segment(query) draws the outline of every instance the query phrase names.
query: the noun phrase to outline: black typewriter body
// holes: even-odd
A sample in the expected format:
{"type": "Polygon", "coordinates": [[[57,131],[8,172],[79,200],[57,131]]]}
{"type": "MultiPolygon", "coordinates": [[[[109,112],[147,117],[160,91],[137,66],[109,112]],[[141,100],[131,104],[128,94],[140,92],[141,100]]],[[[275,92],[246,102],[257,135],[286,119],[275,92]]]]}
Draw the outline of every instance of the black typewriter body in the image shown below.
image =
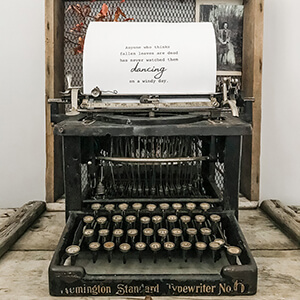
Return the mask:
{"type": "Polygon", "coordinates": [[[82,113],[76,116],[69,117],[55,125],[54,133],[63,137],[64,169],[67,223],[49,268],[49,280],[50,294],[57,296],[132,296],[149,295],[153,296],[246,295],[256,294],[257,276],[257,267],[238,223],[238,206],[241,142],[242,136],[251,134],[251,124],[240,118],[234,117],[227,111],[214,118],[211,113],[189,112],[182,114],[149,114],[138,115],[127,113],[82,113]]]}

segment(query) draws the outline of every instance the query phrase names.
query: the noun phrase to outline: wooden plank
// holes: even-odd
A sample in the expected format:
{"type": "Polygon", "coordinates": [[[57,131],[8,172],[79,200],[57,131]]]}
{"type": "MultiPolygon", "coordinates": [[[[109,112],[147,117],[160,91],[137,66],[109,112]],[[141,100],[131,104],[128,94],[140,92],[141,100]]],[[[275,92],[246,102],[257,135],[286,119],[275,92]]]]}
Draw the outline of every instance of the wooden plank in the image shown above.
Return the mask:
{"type": "Polygon", "coordinates": [[[59,97],[59,92],[64,90],[64,57],[63,53],[64,33],[64,10],[63,1],[59,0],[45,0],[45,34],[46,38],[45,43],[46,50],[45,57],[46,80],[45,84],[46,88],[45,94],[46,128],[46,202],[54,202],[63,192],[62,165],[61,138],[53,136],[53,127],[51,123],[51,109],[50,104],[47,103],[48,98],[59,97]]]}
{"type": "Polygon", "coordinates": [[[283,205],[279,200],[266,200],[261,203],[261,209],[277,224],[279,228],[289,236],[296,242],[300,244],[300,215],[296,213],[288,207],[283,205]]]}
{"type": "Polygon", "coordinates": [[[17,209],[15,208],[8,209],[8,208],[6,209],[0,209],[0,226],[7,221],[7,219],[13,215],[13,213],[14,215],[17,209]]]}
{"type": "Polygon", "coordinates": [[[45,202],[39,201],[34,201],[26,204],[20,208],[1,225],[0,230],[0,257],[10,248],[27,229],[45,210],[45,202]]]}
{"type": "Polygon", "coordinates": [[[249,200],[245,197],[239,197],[239,208],[240,210],[257,209],[259,205],[259,202],[257,201],[251,201],[249,200]]]}
{"type": "Polygon", "coordinates": [[[54,251],[57,245],[65,225],[65,212],[45,212],[24,234],[13,246],[10,250],[21,251],[40,250],[47,251],[54,251]]]}
{"type": "Polygon", "coordinates": [[[261,105],[262,83],[262,66],[263,44],[263,14],[264,0],[244,0],[244,22],[243,45],[243,90],[246,97],[254,97],[255,101],[253,107],[253,132],[252,137],[248,136],[244,137],[243,144],[241,183],[241,191],[249,200],[259,200],[260,164],[260,148],[261,126],[261,105]]]}
{"type": "MultiPolygon", "coordinates": [[[[0,261],[0,296],[1,300],[21,299],[36,300],[46,300],[59,299],[66,300],[71,299],[68,297],[53,297],[49,295],[48,288],[48,266],[53,253],[50,251],[30,251],[26,252],[20,251],[9,251],[0,261]]],[[[260,300],[268,300],[299,299],[300,273],[300,250],[296,251],[254,251],[253,253],[258,266],[258,291],[256,295],[251,297],[251,299],[260,300]]],[[[183,299],[200,300],[221,300],[220,296],[210,297],[207,296],[203,297],[176,297],[177,300],[183,299]]],[[[144,297],[114,297],[114,300],[135,299],[144,299],[144,297]]],[[[235,296],[233,300],[245,300],[245,296],[235,296]]],[[[159,300],[173,300],[175,297],[160,297],[159,300]]],[[[72,297],[72,299],[90,299],[90,297],[72,297]]],[[[101,297],[101,299],[109,300],[111,297],[101,297]]],[[[154,300],[158,297],[153,297],[154,300]]]]}
{"type": "Polygon", "coordinates": [[[246,239],[251,250],[289,250],[300,249],[299,246],[277,228],[276,224],[273,223],[264,212],[259,209],[254,210],[243,210],[239,211],[239,222],[246,239]]]}

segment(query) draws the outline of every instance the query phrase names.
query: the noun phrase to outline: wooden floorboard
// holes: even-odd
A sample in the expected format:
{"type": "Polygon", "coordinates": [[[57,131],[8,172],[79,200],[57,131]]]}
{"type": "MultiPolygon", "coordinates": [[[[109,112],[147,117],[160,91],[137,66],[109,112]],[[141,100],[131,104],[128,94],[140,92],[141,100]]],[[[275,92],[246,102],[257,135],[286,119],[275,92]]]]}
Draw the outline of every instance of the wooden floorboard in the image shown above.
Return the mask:
{"type": "MultiPolygon", "coordinates": [[[[17,299],[28,299],[32,300],[43,299],[71,299],[67,297],[50,297],[48,291],[48,266],[53,253],[52,251],[10,251],[4,255],[0,261],[0,300],[17,299]]],[[[258,265],[259,272],[258,293],[251,297],[240,296],[234,297],[234,300],[244,300],[248,299],[263,300],[299,300],[298,294],[300,286],[300,250],[282,251],[259,250],[253,252],[256,261],[258,265]]],[[[230,299],[226,297],[176,297],[177,300],[182,299],[230,299]]],[[[72,297],[72,299],[95,299],[91,297],[72,297]]],[[[125,297],[119,298],[115,297],[112,299],[130,299],[134,297],[125,297]]],[[[171,299],[171,297],[163,297],[163,299],[171,299]]],[[[98,299],[109,299],[109,297],[104,298],[102,297],[98,299]]],[[[145,299],[142,297],[135,297],[138,299],[145,299]]],[[[152,297],[155,299],[159,297],[152,297]]]]}
{"type": "MultiPolygon", "coordinates": [[[[0,300],[7,300],[16,299],[25,300],[32,300],[71,299],[66,297],[50,297],[48,289],[48,267],[65,223],[65,212],[45,212],[27,231],[12,248],[11,251],[7,252],[0,260],[0,300]]],[[[240,210],[240,224],[257,263],[258,267],[258,293],[253,296],[240,296],[234,297],[234,300],[244,300],[248,299],[263,300],[299,300],[300,280],[300,249],[276,227],[276,226],[263,212],[258,209],[254,210],[240,210]]],[[[182,299],[206,300],[221,299],[229,299],[229,297],[207,297],[176,297],[177,300],[182,299]]],[[[121,299],[132,299],[133,297],[113,297],[114,300],[121,299]]],[[[72,299],[95,299],[91,297],[74,297],[72,299]]],[[[158,299],[170,300],[172,297],[161,297],[158,299]]],[[[144,297],[135,297],[137,299],[144,299],[144,297]]],[[[0,216],[3,215],[4,211],[0,211],[0,216]]],[[[100,299],[111,299],[108,297],[104,298],[100,299]]],[[[153,297],[154,300],[159,297],[153,297]]]]}

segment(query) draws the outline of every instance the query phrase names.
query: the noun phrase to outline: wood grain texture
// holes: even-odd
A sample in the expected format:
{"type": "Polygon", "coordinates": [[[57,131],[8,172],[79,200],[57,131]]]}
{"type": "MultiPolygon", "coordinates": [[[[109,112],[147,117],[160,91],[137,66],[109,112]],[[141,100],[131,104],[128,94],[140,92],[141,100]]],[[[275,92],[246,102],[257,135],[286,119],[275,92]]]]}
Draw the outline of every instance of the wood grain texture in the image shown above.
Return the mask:
{"type": "Polygon", "coordinates": [[[54,202],[63,192],[61,148],[61,138],[53,136],[53,127],[51,123],[51,107],[47,102],[49,98],[59,97],[59,92],[64,90],[64,57],[63,53],[64,35],[64,10],[63,1],[59,0],[45,0],[45,48],[46,46],[45,59],[46,80],[45,84],[46,88],[45,95],[46,130],[46,202],[54,202]]]}
{"type": "Polygon", "coordinates": [[[20,208],[13,214],[1,225],[0,230],[0,257],[10,248],[27,229],[45,210],[46,206],[45,207],[45,202],[39,201],[34,201],[26,204],[20,208]]]}
{"type": "Polygon", "coordinates": [[[259,200],[260,162],[260,149],[261,127],[261,106],[262,84],[262,66],[263,44],[263,14],[264,0],[248,0],[244,2],[244,17],[243,50],[243,90],[246,97],[254,97],[255,101],[253,107],[253,132],[252,137],[248,136],[244,138],[243,143],[242,165],[241,180],[241,191],[249,200],[259,200]]]}
{"type": "Polygon", "coordinates": [[[284,205],[278,200],[266,200],[261,203],[261,208],[278,226],[282,230],[296,242],[300,245],[300,215],[288,207],[284,205]]]}
{"type": "MultiPolygon", "coordinates": [[[[48,268],[52,255],[52,251],[9,251],[0,261],[0,296],[1,300],[9,300],[13,299],[24,300],[49,300],[56,299],[67,300],[71,298],[67,297],[53,297],[49,295],[48,288],[48,268]]],[[[264,251],[253,251],[255,259],[258,265],[258,291],[256,295],[247,297],[243,296],[235,296],[233,300],[243,300],[247,299],[264,300],[299,300],[300,274],[300,251],[272,251],[266,250],[264,251]]],[[[209,297],[204,296],[200,297],[153,297],[153,300],[179,300],[183,299],[200,300],[211,300],[230,299],[230,297],[209,297]]],[[[137,299],[144,300],[145,297],[113,297],[114,300],[137,299]]],[[[74,299],[94,299],[94,297],[71,297],[74,299]]],[[[102,297],[98,299],[108,300],[113,298],[107,297],[102,297]]]]}

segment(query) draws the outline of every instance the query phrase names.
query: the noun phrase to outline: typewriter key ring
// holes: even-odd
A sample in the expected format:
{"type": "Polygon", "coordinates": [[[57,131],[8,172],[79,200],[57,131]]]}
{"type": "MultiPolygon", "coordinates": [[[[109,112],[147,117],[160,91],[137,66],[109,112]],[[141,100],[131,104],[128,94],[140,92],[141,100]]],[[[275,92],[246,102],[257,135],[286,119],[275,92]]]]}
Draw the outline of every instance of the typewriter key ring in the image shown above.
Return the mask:
{"type": "Polygon", "coordinates": [[[109,230],[107,229],[100,229],[98,232],[99,235],[98,240],[98,241],[102,240],[101,241],[103,245],[106,241],[107,237],[109,234],[109,230]]]}
{"type": "Polygon", "coordinates": [[[220,257],[220,253],[218,251],[221,247],[219,243],[214,241],[212,242],[211,243],[210,241],[209,246],[212,252],[213,260],[215,263],[220,257]]]}
{"type": "Polygon", "coordinates": [[[139,230],[132,228],[134,229],[129,229],[127,232],[128,237],[132,238],[131,239],[131,245],[133,246],[135,242],[134,242],[136,235],[137,237],[138,231],[139,230]]]}
{"type": "Polygon", "coordinates": [[[172,260],[172,252],[175,248],[175,244],[172,242],[169,241],[164,243],[164,248],[168,253],[168,259],[170,263],[172,260]]]}
{"type": "Polygon", "coordinates": [[[130,244],[126,243],[122,243],[123,244],[120,244],[119,248],[120,250],[123,254],[123,264],[126,264],[126,256],[128,252],[129,252],[131,248],[130,244]]]}
{"type": "Polygon", "coordinates": [[[94,264],[97,260],[98,256],[98,252],[100,248],[100,243],[98,242],[91,242],[89,245],[89,249],[92,253],[93,257],[93,262],[94,264]]]}
{"type": "Polygon", "coordinates": [[[105,243],[104,243],[103,247],[105,248],[103,249],[107,251],[107,254],[108,262],[111,263],[112,257],[112,252],[115,247],[115,243],[110,241],[105,243]]]}
{"type": "Polygon", "coordinates": [[[165,216],[165,211],[169,209],[169,204],[167,203],[160,203],[159,206],[162,211],[163,219],[165,216]]]}
{"type": "Polygon", "coordinates": [[[92,211],[93,210],[95,218],[96,216],[97,218],[100,208],[101,208],[101,204],[99,203],[93,203],[91,206],[92,211]]]}
{"type": "Polygon", "coordinates": [[[237,259],[241,253],[242,252],[241,248],[234,246],[231,246],[227,247],[227,249],[228,259],[230,263],[230,264],[235,265],[237,265],[237,259]]]}
{"type": "Polygon", "coordinates": [[[197,254],[199,258],[199,261],[202,262],[203,253],[206,249],[207,248],[207,244],[203,242],[196,242],[195,246],[197,251],[197,254]]]}
{"type": "Polygon", "coordinates": [[[184,261],[187,262],[187,257],[188,251],[192,248],[192,244],[190,242],[184,241],[180,243],[180,248],[182,249],[183,257],[184,261]]]}
{"type": "Polygon", "coordinates": [[[74,266],[76,261],[76,257],[77,257],[80,251],[80,247],[77,245],[71,245],[67,247],[65,251],[68,256],[70,257],[71,261],[71,265],[74,266]]]}
{"type": "Polygon", "coordinates": [[[155,264],[157,261],[157,253],[161,248],[161,244],[157,242],[153,242],[150,244],[150,248],[153,253],[153,260],[155,264]]]}
{"type": "Polygon", "coordinates": [[[107,218],[104,216],[100,216],[102,217],[98,217],[97,220],[96,220],[100,227],[100,229],[103,229],[104,228],[107,221],[107,218]]]}
{"type": "Polygon", "coordinates": [[[142,253],[146,248],[146,244],[143,242],[137,242],[135,245],[135,249],[138,251],[139,255],[139,262],[142,263],[142,253]]]}
{"type": "Polygon", "coordinates": [[[212,206],[208,203],[205,202],[201,203],[200,204],[200,208],[205,212],[207,212],[211,207],[212,206]]]}

